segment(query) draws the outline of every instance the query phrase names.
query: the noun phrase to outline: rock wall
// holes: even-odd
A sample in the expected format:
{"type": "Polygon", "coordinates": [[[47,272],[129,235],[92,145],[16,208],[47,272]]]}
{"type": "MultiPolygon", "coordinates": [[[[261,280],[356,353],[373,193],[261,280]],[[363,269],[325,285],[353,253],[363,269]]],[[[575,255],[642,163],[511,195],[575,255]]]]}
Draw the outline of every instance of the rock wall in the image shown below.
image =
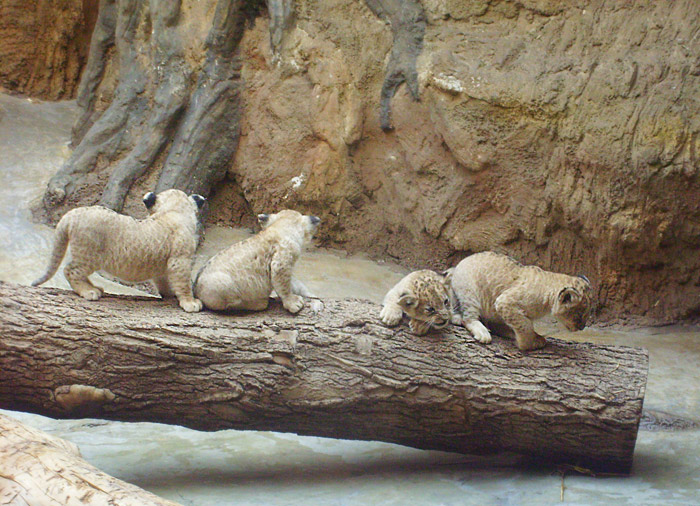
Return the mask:
{"type": "MultiPolygon", "coordinates": [[[[665,1],[497,1],[423,0],[427,25],[417,65],[420,101],[413,101],[404,85],[392,101],[393,131],[382,131],[379,120],[380,92],[392,49],[392,29],[363,3],[352,0],[301,1],[297,2],[295,27],[289,29],[277,53],[270,51],[267,18],[260,18],[244,37],[242,63],[246,90],[240,144],[229,174],[255,213],[287,206],[309,209],[324,218],[321,236],[326,244],[398,259],[413,266],[445,266],[470,253],[492,248],[547,268],[590,276],[598,290],[599,320],[664,322],[697,315],[700,310],[700,188],[699,176],[700,86],[700,3],[665,1]]],[[[228,197],[215,201],[214,214],[226,223],[228,197]]]]}
{"type": "Polygon", "coordinates": [[[0,0],[0,88],[50,100],[70,98],[75,96],[81,71],[87,59],[90,38],[98,10],[98,0],[0,0]]]}
{"type": "MultiPolygon", "coordinates": [[[[577,0],[406,0],[269,0],[271,16],[252,1],[247,3],[256,17],[247,25],[240,45],[241,83],[240,137],[225,180],[215,188],[208,221],[234,225],[249,224],[253,214],[291,206],[323,217],[320,239],[323,244],[400,260],[409,266],[451,266],[468,253],[489,249],[508,253],[525,262],[573,274],[584,273],[594,282],[599,300],[598,321],[668,322],[700,315],[700,114],[700,4],[694,0],[675,1],[577,0]]],[[[194,77],[200,71],[203,45],[216,2],[182,1],[178,31],[190,31],[183,57],[194,77]]],[[[104,172],[121,160],[99,158],[103,172],[88,176],[69,205],[96,202],[107,177],[104,172]]],[[[98,113],[106,108],[119,82],[117,58],[106,51],[106,71],[95,93],[98,113]]],[[[164,151],[133,191],[126,209],[133,209],[134,195],[153,182],[166,156],[164,151]]],[[[150,17],[137,18],[134,45],[152,46],[150,17]]],[[[138,51],[146,69],[157,57],[157,48],[138,51]]],[[[143,139],[141,132],[127,129],[128,135],[143,139]]]]}

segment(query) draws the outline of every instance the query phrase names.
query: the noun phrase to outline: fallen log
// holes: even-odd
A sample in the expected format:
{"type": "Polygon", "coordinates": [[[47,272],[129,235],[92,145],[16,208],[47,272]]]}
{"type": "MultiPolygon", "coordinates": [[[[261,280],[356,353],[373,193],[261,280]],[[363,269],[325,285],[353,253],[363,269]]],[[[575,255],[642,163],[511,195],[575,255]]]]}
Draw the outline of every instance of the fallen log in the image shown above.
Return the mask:
{"type": "Polygon", "coordinates": [[[359,300],[324,300],[321,312],[307,307],[293,316],[274,303],[267,312],[231,314],[185,313],[173,301],[148,298],[107,296],[95,302],[85,301],[73,293],[56,289],[21,287],[0,282],[0,408],[32,412],[59,418],[95,417],[112,420],[162,422],[208,431],[227,429],[268,430],[337,438],[384,441],[420,448],[469,453],[514,452],[603,472],[626,473],[630,470],[644,396],[649,358],[645,349],[550,340],[544,349],[522,354],[512,340],[496,338],[490,345],[477,344],[463,328],[452,328],[442,334],[415,337],[404,326],[391,330],[378,323],[379,305],[359,300]]]}
{"type": "Polygon", "coordinates": [[[10,417],[0,414],[0,505],[27,506],[82,506],[86,505],[103,506],[118,504],[122,506],[177,506],[177,503],[162,499],[140,488],[117,479],[102,472],[82,459],[76,446],[70,442],[24,425],[10,417]]]}

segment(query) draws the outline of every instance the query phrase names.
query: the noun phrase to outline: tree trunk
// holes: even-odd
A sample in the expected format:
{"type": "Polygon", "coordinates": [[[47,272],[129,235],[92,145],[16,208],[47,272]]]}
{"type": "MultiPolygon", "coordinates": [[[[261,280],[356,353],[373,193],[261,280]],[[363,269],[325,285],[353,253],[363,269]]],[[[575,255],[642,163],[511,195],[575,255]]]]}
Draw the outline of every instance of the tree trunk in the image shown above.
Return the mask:
{"type": "Polygon", "coordinates": [[[235,52],[243,34],[245,15],[243,0],[218,0],[208,35],[200,47],[183,35],[181,0],[101,0],[87,65],[78,91],[78,103],[83,111],[73,130],[74,151],[68,161],[50,180],[43,201],[49,209],[58,205],[91,179],[106,180],[99,204],[120,211],[130,188],[156,164],[163,166],[156,190],[175,188],[206,195],[214,184],[223,178],[237,146],[239,130],[239,66],[235,52]],[[113,90],[100,90],[105,79],[118,81],[113,90]],[[109,175],[87,176],[106,169],[109,175]],[[98,109],[98,100],[109,103],[98,109]]]}
{"type": "Polygon", "coordinates": [[[76,446],[72,443],[26,426],[9,417],[0,414],[0,505],[27,506],[78,506],[83,505],[104,506],[116,504],[123,506],[177,506],[177,503],[162,499],[141,489],[103,473],[83,460],[76,446]]]}
{"type": "Polygon", "coordinates": [[[162,422],[203,430],[238,429],[268,430],[337,438],[384,441],[421,448],[470,453],[511,451],[600,471],[624,473],[630,470],[646,385],[648,355],[644,349],[565,342],[551,338],[545,349],[523,355],[511,340],[496,338],[489,346],[476,343],[463,328],[453,328],[442,335],[412,336],[404,326],[392,330],[378,323],[379,306],[361,300],[325,300],[321,312],[305,307],[299,315],[288,314],[276,303],[266,312],[232,314],[184,313],[173,300],[107,296],[96,302],[85,301],[69,291],[0,284],[0,408],[28,411],[60,418],[96,417],[113,420],[162,422]]]}

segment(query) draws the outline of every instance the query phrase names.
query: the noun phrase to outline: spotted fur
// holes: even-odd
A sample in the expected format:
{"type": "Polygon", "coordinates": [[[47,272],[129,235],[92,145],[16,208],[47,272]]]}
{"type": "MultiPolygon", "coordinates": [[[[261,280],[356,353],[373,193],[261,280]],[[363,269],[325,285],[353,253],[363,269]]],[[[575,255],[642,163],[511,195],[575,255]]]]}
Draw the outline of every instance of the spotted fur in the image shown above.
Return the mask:
{"type": "Polygon", "coordinates": [[[409,325],[414,334],[421,335],[427,333],[430,328],[442,329],[450,323],[453,311],[453,301],[450,288],[450,275],[442,275],[430,270],[419,270],[409,274],[396,284],[385,296],[380,317],[383,323],[388,326],[395,326],[399,324],[404,313],[409,317],[409,325]]]}

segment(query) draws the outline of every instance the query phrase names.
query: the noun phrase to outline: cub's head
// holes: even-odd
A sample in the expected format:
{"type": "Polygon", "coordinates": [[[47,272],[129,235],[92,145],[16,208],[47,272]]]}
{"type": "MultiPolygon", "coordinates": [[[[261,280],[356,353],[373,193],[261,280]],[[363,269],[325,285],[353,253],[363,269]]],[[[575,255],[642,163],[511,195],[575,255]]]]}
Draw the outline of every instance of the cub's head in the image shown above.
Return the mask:
{"type": "Polygon", "coordinates": [[[295,210],[283,210],[274,214],[262,214],[258,215],[258,221],[263,229],[273,228],[296,235],[300,235],[304,241],[308,241],[312,239],[321,220],[315,216],[303,215],[295,210]]]}
{"type": "Polygon", "coordinates": [[[452,306],[450,294],[450,284],[451,272],[442,275],[430,270],[416,271],[410,282],[401,293],[398,303],[409,317],[429,323],[432,327],[440,329],[448,325],[452,315],[452,306]]]}
{"type": "Polygon", "coordinates": [[[559,292],[557,299],[552,310],[552,315],[570,331],[576,331],[581,330],[585,327],[592,308],[590,295],[591,287],[590,281],[584,276],[571,277],[571,282],[559,292]]]}
{"type": "Polygon", "coordinates": [[[197,194],[190,195],[189,198],[183,191],[175,189],[169,189],[157,194],[150,192],[144,195],[143,202],[151,214],[168,211],[187,212],[193,212],[196,214],[198,210],[202,208],[206,200],[205,198],[197,194]]]}

